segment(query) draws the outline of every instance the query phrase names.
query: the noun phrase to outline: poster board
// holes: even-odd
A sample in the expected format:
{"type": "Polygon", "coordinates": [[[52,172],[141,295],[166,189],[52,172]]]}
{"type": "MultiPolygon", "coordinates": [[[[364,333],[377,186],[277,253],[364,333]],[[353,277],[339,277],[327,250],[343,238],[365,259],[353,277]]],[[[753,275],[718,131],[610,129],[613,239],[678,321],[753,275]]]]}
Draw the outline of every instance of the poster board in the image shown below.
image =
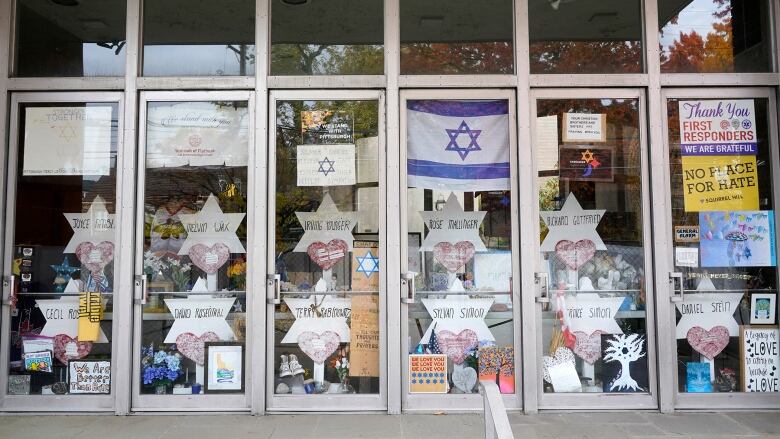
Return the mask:
{"type": "Polygon", "coordinates": [[[740,326],[740,371],[742,392],[780,392],[780,345],[780,329],[748,326],[740,326]]]}
{"type": "Polygon", "coordinates": [[[69,393],[74,394],[109,394],[111,383],[111,361],[81,360],[68,362],[68,379],[69,393]]]}
{"type": "Polygon", "coordinates": [[[442,354],[423,354],[419,355],[409,355],[409,393],[448,393],[447,368],[447,356],[442,354]]]}
{"type": "Polygon", "coordinates": [[[353,243],[353,250],[351,254],[351,291],[379,291],[380,268],[379,255],[379,241],[354,240],[353,243]]]}
{"type": "Polygon", "coordinates": [[[367,377],[378,377],[380,373],[379,369],[380,359],[379,303],[377,295],[356,295],[351,298],[351,313],[350,354],[350,376],[367,377]]]}

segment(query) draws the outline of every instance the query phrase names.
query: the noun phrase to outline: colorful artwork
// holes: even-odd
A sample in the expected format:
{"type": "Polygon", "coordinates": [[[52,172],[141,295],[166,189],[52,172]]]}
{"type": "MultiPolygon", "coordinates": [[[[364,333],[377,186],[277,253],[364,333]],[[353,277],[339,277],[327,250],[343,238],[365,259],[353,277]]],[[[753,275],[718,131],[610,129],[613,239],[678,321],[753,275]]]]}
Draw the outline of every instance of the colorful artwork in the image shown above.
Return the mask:
{"type": "Polygon", "coordinates": [[[45,372],[50,373],[53,371],[52,358],[52,352],[47,350],[48,351],[32,352],[23,354],[24,366],[25,370],[32,372],[45,372]]]}
{"type": "Polygon", "coordinates": [[[701,267],[741,267],[776,266],[774,211],[768,211],[741,211],[703,212],[699,214],[701,233],[700,243],[701,267]]]}
{"type": "Polygon", "coordinates": [[[699,362],[688,362],[686,365],[686,391],[693,393],[707,393],[713,391],[711,372],[709,363],[699,362]]]}
{"type": "Polygon", "coordinates": [[[420,355],[409,355],[409,393],[448,393],[447,368],[447,359],[446,355],[436,354],[422,354],[420,355]]]}
{"type": "Polygon", "coordinates": [[[644,335],[636,334],[602,335],[603,364],[602,368],[604,392],[646,392],[649,388],[646,345],[644,335]]]}
{"type": "Polygon", "coordinates": [[[207,360],[205,372],[206,378],[204,393],[213,393],[218,392],[222,393],[237,392],[243,391],[244,383],[243,373],[244,359],[244,347],[242,343],[206,343],[207,360]]]}
{"type": "Polygon", "coordinates": [[[478,349],[479,381],[493,381],[497,383],[502,394],[513,394],[515,390],[514,348],[510,346],[504,347],[490,346],[478,349]]]}

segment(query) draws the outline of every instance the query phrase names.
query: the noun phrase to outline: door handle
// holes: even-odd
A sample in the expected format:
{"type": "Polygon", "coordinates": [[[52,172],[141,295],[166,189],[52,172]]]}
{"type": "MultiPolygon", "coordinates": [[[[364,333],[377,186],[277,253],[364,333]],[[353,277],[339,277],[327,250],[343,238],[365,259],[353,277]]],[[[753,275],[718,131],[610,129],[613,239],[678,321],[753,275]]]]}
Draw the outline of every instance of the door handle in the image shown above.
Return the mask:
{"type": "Polygon", "coordinates": [[[272,305],[276,305],[281,304],[281,287],[280,283],[281,277],[279,274],[268,274],[267,277],[267,283],[266,281],[267,288],[273,288],[273,298],[267,298],[267,304],[272,305]]]}
{"type": "Polygon", "coordinates": [[[537,288],[538,293],[535,298],[537,303],[550,303],[549,290],[549,274],[546,272],[536,272],[534,277],[537,288]]]}
{"type": "Polygon", "coordinates": [[[3,276],[3,291],[2,304],[4,305],[15,306],[16,286],[16,276],[14,275],[3,276]]]}
{"type": "Polygon", "coordinates": [[[681,272],[669,272],[669,280],[670,286],[672,290],[672,294],[670,297],[670,302],[680,302],[684,301],[684,290],[682,274],[681,272]]]}
{"type": "Polygon", "coordinates": [[[148,296],[147,289],[147,282],[146,275],[136,275],[134,278],[134,300],[136,305],[140,305],[142,306],[146,304],[148,296]]]}
{"type": "Polygon", "coordinates": [[[416,293],[414,280],[416,273],[409,272],[401,274],[401,287],[406,289],[407,293],[406,296],[401,298],[401,302],[406,304],[410,304],[415,303],[415,295],[416,293]]]}

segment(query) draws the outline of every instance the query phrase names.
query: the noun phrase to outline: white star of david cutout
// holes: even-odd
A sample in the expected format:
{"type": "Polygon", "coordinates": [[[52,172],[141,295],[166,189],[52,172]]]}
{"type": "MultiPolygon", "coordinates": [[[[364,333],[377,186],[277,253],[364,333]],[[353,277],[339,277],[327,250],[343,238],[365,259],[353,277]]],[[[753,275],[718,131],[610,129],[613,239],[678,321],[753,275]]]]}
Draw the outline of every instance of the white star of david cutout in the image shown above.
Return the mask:
{"type": "Polygon", "coordinates": [[[293,252],[307,252],[308,246],[315,242],[321,242],[325,244],[334,239],[346,241],[349,251],[353,251],[353,236],[351,231],[355,226],[357,222],[357,212],[343,212],[339,211],[330,195],[326,193],[316,212],[296,212],[295,214],[304,230],[304,234],[294,249],[293,252]]]}
{"type": "Polygon", "coordinates": [[[211,193],[199,213],[191,214],[180,214],[180,219],[187,233],[187,237],[179,251],[178,255],[186,255],[194,244],[202,244],[210,246],[219,243],[226,245],[232,253],[247,253],[237,236],[236,232],[246,213],[223,213],[215,196],[211,193]]]}
{"type": "Polygon", "coordinates": [[[675,304],[682,317],[676,327],[676,339],[686,339],[688,331],[692,328],[697,326],[709,331],[716,326],[723,326],[727,328],[731,337],[739,336],[739,326],[732,314],[738,309],[743,293],[689,293],[684,295],[684,300],[675,304]]]}
{"type": "Polygon", "coordinates": [[[350,340],[350,329],[346,322],[351,310],[351,298],[338,298],[331,296],[310,296],[310,298],[304,299],[285,298],[284,300],[293,315],[295,320],[283,339],[280,343],[298,343],[298,338],[301,333],[308,331],[320,334],[326,331],[333,331],[339,335],[341,342],[346,342],[350,340]],[[311,308],[315,303],[319,304],[320,316],[311,308]]]}
{"type": "Polygon", "coordinates": [[[476,251],[486,251],[486,247],[479,235],[479,228],[487,212],[482,211],[472,212],[465,212],[459,202],[455,194],[451,192],[442,210],[438,211],[418,211],[429,231],[421,246],[419,251],[433,251],[435,245],[442,242],[456,243],[462,241],[472,242],[476,251]]]}
{"type": "Polygon", "coordinates": [[[63,252],[66,253],[74,253],[77,246],[84,242],[90,242],[98,244],[104,241],[114,242],[114,214],[109,214],[106,208],[104,200],[100,196],[96,196],[87,212],[83,213],[63,213],[74,233],[63,252]]]}
{"type": "Polygon", "coordinates": [[[422,299],[423,304],[433,320],[422,337],[421,343],[427,344],[434,326],[437,333],[443,330],[447,330],[457,334],[466,329],[474,331],[480,341],[493,341],[496,340],[484,320],[495,298],[469,298],[468,296],[452,295],[444,299],[422,299]]]}
{"type": "MultiPolygon", "coordinates": [[[[78,337],[79,296],[63,296],[58,299],[36,300],[37,305],[46,320],[46,322],[40,333],[41,336],[53,337],[60,334],[64,334],[74,339],[78,337]]],[[[64,291],[67,293],[79,293],[78,283],[71,279],[68,283],[64,291]]],[[[101,326],[96,343],[107,343],[108,340],[101,326]]],[[[103,307],[105,307],[107,300],[103,298],[103,307]]]]}
{"type": "Polygon", "coordinates": [[[560,211],[541,211],[540,215],[547,226],[549,231],[541,245],[540,251],[554,251],[557,243],[565,239],[574,242],[582,240],[589,240],[593,242],[597,250],[606,250],[606,246],[598,234],[596,229],[606,210],[605,209],[583,210],[573,193],[569,193],[560,211]]]}
{"type": "Polygon", "coordinates": [[[575,296],[566,296],[566,305],[569,321],[569,326],[571,331],[580,331],[589,335],[598,330],[607,334],[623,334],[623,332],[615,320],[617,312],[624,301],[624,297],[601,297],[597,294],[583,294],[581,293],[575,296]]]}
{"type": "MultiPolygon", "coordinates": [[[[168,299],[164,300],[175,320],[163,343],[175,343],[178,336],[184,333],[191,333],[199,337],[208,332],[213,332],[223,341],[235,339],[235,335],[225,319],[228,315],[236,298],[214,298],[209,295],[193,294],[184,299],[168,299]]],[[[206,292],[207,288],[203,279],[199,277],[191,292],[206,292]]]]}

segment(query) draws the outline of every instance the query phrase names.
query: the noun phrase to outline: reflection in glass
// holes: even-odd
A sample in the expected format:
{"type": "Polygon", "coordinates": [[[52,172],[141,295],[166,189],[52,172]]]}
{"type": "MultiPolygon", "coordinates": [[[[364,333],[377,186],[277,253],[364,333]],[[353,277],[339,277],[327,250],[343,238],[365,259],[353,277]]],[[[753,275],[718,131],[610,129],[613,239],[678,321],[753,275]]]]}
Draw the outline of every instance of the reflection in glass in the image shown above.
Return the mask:
{"type": "Polygon", "coordinates": [[[456,1],[444,1],[440,0],[423,2],[409,0],[400,2],[401,23],[401,74],[510,74],[514,73],[513,26],[513,9],[511,0],[491,0],[481,2],[478,8],[474,8],[472,2],[460,0],[456,1]]]}
{"type": "Polygon", "coordinates": [[[539,363],[544,371],[543,387],[545,392],[649,392],[647,327],[642,209],[641,149],[639,126],[639,100],[633,99],[539,99],[537,105],[535,150],[538,161],[538,175],[540,218],[540,265],[549,282],[550,302],[542,311],[542,337],[543,355],[539,363]]]}
{"type": "Polygon", "coordinates": [[[16,170],[15,211],[12,256],[12,273],[18,280],[18,298],[11,317],[8,394],[27,395],[87,393],[110,394],[110,381],[88,391],[69,385],[68,361],[111,361],[113,295],[115,267],[113,261],[117,234],[112,225],[116,208],[116,177],[118,126],[118,105],[109,103],[70,103],[66,104],[25,104],[20,107],[19,157],[16,170]],[[90,305],[96,320],[83,327],[79,323],[80,292],[99,293],[90,305]]]}
{"type": "Polygon", "coordinates": [[[272,4],[271,25],[271,75],[380,75],[384,73],[383,52],[383,2],[375,0],[366,1],[350,0],[335,2],[288,2],[280,0],[274,0],[272,4]]]}
{"type": "Polygon", "coordinates": [[[125,69],[125,60],[126,4],[125,0],[82,0],[72,5],[46,0],[17,0],[16,5],[16,61],[15,72],[16,76],[52,77],[63,76],[123,76],[125,69]]]}
{"type": "Polygon", "coordinates": [[[544,0],[530,0],[529,5],[530,73],[641,73],[643,57],[641,4],[639,0],[605,2],[601,0],[554,1],[544,0]]]}
{"type": "Polygon", "coordinates": [[[769,25],[770,12],[766,1],[687,0],[683,2],[667,0],[659,1],[659,36],[661,48],[661,71],[671,73],[696,73],[767,72],[772,70],[771,61],[771,47],[769,25]]]}
{"type": "Polygon", "coordinates": [[[144,3],[143,48],[143,75],[152,76],[253,76],[255,69],[255,9],[253,0],[223,0],[219,2],[179,0],[157,0],[144,3]]]}

